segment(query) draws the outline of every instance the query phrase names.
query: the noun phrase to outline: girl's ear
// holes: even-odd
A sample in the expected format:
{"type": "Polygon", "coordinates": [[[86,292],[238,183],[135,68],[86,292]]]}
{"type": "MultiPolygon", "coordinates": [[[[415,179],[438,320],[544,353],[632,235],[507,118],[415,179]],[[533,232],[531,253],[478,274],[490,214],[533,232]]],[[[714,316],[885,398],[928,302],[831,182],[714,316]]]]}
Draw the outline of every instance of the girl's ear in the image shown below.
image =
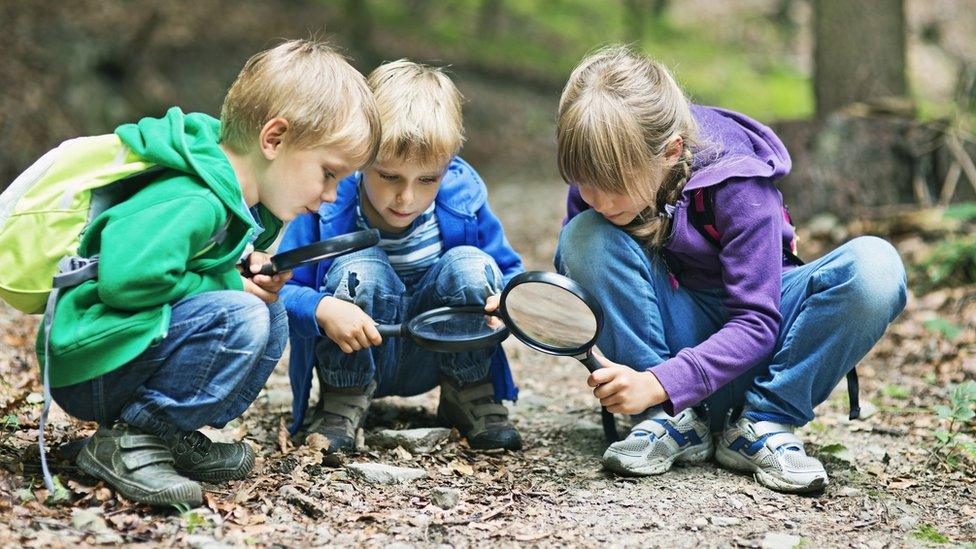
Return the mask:
{"type": "Polygon", "coordinates": [[[268,160],[273,160],[279,154],[281,145],[284,141],[284,137],[290,127],[289,122],[285,119],[280,117],[276,117],[267,122],[263,127],[259,135],[259,145],[262,155],[268,160]]]}
{"type": "Polygon", "coordinates": [[[667,146],[665,152],[665,159],[668,165],[676,164],[681,158],[683,151],[683,138],[679,135],[674,137],[667,146]]]}

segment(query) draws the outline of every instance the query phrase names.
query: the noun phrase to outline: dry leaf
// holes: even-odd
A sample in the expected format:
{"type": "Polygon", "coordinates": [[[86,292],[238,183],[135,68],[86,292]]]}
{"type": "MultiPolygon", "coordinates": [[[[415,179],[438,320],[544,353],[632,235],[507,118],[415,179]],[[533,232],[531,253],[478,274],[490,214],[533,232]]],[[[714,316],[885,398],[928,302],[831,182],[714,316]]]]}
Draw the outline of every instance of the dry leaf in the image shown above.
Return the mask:
{"type": "Polygon", "coordinates": [[[290,440],[289,434],[284,416],[279,418],[278,442],[279,448],[282,453],[287,453],[291,450],[293,446],[290,440]]]}

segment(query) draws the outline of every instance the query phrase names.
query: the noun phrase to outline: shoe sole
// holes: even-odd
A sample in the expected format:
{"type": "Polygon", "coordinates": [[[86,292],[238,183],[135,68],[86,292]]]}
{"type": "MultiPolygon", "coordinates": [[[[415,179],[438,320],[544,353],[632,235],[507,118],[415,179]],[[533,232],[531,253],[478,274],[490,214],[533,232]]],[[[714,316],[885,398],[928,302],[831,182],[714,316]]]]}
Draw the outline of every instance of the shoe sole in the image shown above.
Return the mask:
{"type": "Polygon", "coordinates": [[[246,445],[245,455],[240,464],[235,469],[223,469],[200,472],[196,472],[186,471],[176,468],[176,472],[192,480],[212,483],[219,483],[242,479],[246,477],[253,468],[255,461],[255,456],[252,448],[248,445],[246,445]]]}
{"type": "Polygon", "coordinates": [[[80,469],[92,476],[105,481],[124,497],[133,501],[158,506],[172,506],[182,504],[192,507],[197,507],[203,504],[202,489],[196,482],[189,481],[168,487],[158,492],[151,492],[122,483],[113,482],[114,477],[107,468],[92,457],[84,448],[79,455],[77,462],[80,469]]]}
{"type": "Polygon", "coordinates": [[[680,451],[668,459],[650,462],[643,456],[637,456],[613,451],[609,447],[603,458],[604,468],[615,473],[628,476],[650,476],[663,474],[673,468],[676,463],[695,464],[705,463],[711,457],[713,450],[713,444],[708,444],[700,448],[690,447],[680,451]]]}
{"type": "Polygon", "coordinates": [[[795,483],[766,471],[744,456],[735,451],[728,449],[724,444],[719,444],[715,453],[716,461],[725,468],[742,472],[753,473],[759,483],[774,490],[791,493],[808,493],[821,491],[829,484],[828,480],[822,477],[816,477],[807,483],[795,483]]]}

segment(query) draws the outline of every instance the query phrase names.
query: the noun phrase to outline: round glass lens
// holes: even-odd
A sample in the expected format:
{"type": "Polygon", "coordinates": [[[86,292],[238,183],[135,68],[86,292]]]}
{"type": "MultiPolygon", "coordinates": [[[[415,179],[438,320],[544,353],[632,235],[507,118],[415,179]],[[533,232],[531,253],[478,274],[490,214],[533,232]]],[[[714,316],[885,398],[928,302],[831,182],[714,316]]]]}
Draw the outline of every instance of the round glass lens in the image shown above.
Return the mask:
{"type": "Polygon", "coordinates": [[[452,341],[460,342],[490,336],[506,328],[500,319],[490,317],[482,312],[444,312],[444,313],[431,316],[421,319],[416,319],[410,323],[410,329],[413,334],[424,339],[443,342],[452,341]]]}
{"type": "Polygon", "coordinates": [[[540,344],[568,352],[580,349],[594,338],[597,332],[596,317],[584,301],[568,290],[543,282],[526,282],[511,288],[505,299],[505,307],[512,324],[526,336],[540,344]]]}

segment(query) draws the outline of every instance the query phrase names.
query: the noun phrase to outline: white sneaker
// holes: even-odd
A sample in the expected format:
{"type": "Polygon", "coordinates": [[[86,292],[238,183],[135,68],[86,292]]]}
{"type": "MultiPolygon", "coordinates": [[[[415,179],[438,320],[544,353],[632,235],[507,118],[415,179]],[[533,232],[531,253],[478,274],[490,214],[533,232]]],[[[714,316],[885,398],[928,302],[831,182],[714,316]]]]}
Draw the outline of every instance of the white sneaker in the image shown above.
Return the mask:
{"type": "Polygon", "coordinates": [[[676,462],[691,463],[700,463],[709,459],[713,452],[714,447],[707,420],[700,418],[693,409],[689,408],[674,417],[660,411],[633,427],[627,438],[610,445],[603,456],[603,463],[605,468],[618,474],[644,476],[666,473],[676,462]]]}
{"type": "Polygon", "coordinates": [[[766,487],[783,492],[800,493],[821,491],[829,482],[824,467],[816,458],[806,455],[802,441],[793,433],[793,426],[767,421],[752,421],[743,415],[733,424],[727,426],[717,443],[716,458],[719,464],[730,469],[754,473],[756,479],[766,487]]]}

